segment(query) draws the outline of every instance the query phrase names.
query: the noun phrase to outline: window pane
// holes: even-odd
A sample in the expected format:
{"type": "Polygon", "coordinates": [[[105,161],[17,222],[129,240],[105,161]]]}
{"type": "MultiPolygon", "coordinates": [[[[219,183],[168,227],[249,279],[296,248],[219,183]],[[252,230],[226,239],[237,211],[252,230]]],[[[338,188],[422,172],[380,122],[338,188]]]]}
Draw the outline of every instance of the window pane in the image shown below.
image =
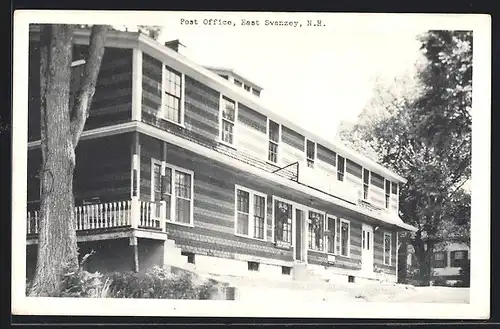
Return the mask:
{"type": "Polygon", "coordinates": [[[334,253],[334,236],[328,235],[327,237],[326,235],[327,248],[327,252],[330,253],[334,253]]]}
{"type": "Polygon", "coordinates": [[[191,175],[177,171],[175,171],[176,180],[175,184],[176,196],[182,197],[183,198],[190,199],[191,197],[191,175]]]}
{"type": "Polygon", "coordinates": [[[343,256],[347,256],[348,254],[348,247],[349,240],[348,242],[349,236],[349,224],[346,222],[342,222],[341,225],[341,253],[343,256]]]}
{"type": "Polygon", "coordinates": [[[165,177],[162,185],[164,194],[171,194],[172,192],[172,169],[170,168],[166,168],[165,171],[165,177]]]}
{"type": "Polygon", "coordinates": [[[275,163],[277,162],[277,159],[278,145],[273,142],[270,141],[269,144],[269,149],[268,160],[275,163]]]}
{"type": "Polygon", "coordinates": [[[279,201],[275,201],[275,236],[277,241],[282,241],[290,243],[292,242],[292,205],[279,201]]]}
{"type": "Polygon", "coordinates": [[[233,124],[227,121],[223,120],[222,123],[222,140],[230,144],[233,144],[233,124]]]}
{"type": "Polygon", "coordinates": [[[269,120],[269,139],[274,142],[278,143],[279,139],[279,125],[273,121],[271,120],[269,120]]]}
{"type": "Polygon", "coordinates": [[[249,193],[245,191],[239,190],[237,190],[237,210],[240,212],[249,213],[249,193]]]}
{"type": "Polygon", "coordinates": [[[315,148],[316,144],[313,142],[308,140],[307,143],[307,149],[306,151],[308,160],[309,159],[315,159],[315,148]]]}
{"type": "Polygon", "coordinates": [[[238,212],[237,217],[237,233],[239,234],[248,235],[248,227],[249,215],[247,214],[238,212]]]}
{"type": "Polygon", "coordinates": [[[190,223],[191,210],[190,207],[191,202],[192,201],[179,198],[176,198],[176,217],[175,221],[177,222],[184,223],[190,223]]]}
{"type": "Polygon", "coordinates": [[[321,251],[325,250],[324,249],[323,243],[324,235],[324,215],[320,214],[313,211],[309,211],[309,235],[310,249],[321,251]]]}
{"type": "Polygon", "coordinates": [[[254,237],[257,238],[263,239],[264,237],[264,233],[265,211],[265,198],[260,196],[255,195],[257,196],[254,196],[254,237]]]}
{"type": "Polygon", "coordinates": [[[390,264],[391,250],[391,236],[389,235],[384,235],[384,264],[388,265],[390,264]]]}
{"type": "Polygon", "coordinates": [[[222,102],[222,117],[226,119],[234,122],[235,118],[235,102],[229,99],[230,98],[223,97],[222,102]]]}

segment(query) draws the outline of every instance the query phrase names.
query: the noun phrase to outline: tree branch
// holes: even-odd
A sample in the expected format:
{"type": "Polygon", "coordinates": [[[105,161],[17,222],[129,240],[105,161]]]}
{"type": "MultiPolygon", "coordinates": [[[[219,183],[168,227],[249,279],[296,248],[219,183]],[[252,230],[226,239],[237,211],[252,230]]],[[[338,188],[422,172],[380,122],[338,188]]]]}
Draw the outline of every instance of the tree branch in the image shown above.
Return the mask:
{"type": "Polygon", "coordinates": [[[71,120],[71,130],[73,145],[74,148],[76,148],[84,128],[86,120],[89,115],[89,109],[95,90],[96,83],[102,60],[104,54],[106,37],[109,27],[105,25],[93,25],[90,37],[90,42],[86,61],[80,87],[77,93],[75,100],[74,108],[69,110],[74,114],[71,120]]]}

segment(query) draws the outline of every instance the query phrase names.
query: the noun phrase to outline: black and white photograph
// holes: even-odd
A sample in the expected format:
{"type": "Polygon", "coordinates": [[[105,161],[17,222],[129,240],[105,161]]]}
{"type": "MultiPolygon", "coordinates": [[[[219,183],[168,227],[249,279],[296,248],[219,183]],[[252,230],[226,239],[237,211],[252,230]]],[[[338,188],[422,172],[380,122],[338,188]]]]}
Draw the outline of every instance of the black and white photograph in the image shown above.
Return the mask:
{"type": "Polygon", "coordinates": [[[490,120],[491,20],[487,15],[230,12],[101,12],[57,11],[16,11],[14,16],[12,313],[19,315],[228,316],[277,317],[483,319],[489,318],[490,268],[490,120]]]}

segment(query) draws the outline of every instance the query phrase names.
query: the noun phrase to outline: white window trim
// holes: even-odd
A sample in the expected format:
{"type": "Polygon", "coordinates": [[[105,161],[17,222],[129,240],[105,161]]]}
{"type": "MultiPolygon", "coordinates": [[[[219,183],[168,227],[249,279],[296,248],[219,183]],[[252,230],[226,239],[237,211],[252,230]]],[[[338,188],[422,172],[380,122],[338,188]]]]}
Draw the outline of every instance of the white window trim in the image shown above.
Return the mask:
{"type": "Polygon", "coordinates": [[[371,190],[371,186],[370,182],[371,176],[371,172],[369,169],[362,167],[362,197],[364,201],[370,202],[371,190]],[[368,184],[367,182],[368,189],[367,196],[368,197],[364,198],[364,191],[365,181],[364,183],[365,170],[368,171],[368,184]]]}
{"type": "Polygon", "coordinates": [[[326,219],[327,215],[326,212],[320,211],[316,209],[308,207],[307,208],[307,219],[306,217],[307,223],[307,227],[306,225],[307,230],[306,235],[307,233],[307,250],[313,252],[327,254],[327,250],[325,242],[326,241],[324,231],[325,233],[326,225],[326,219]],[[323,215],[323,238],[322,236],[323,244],[323,250],[310,249],[309,246],[309,222],[310,224],[309,213],[312,211],[323,215]]]}
{"type": "Polygon", "coordinates": [[[336,181],[342,183],[346,181],[345,177],[346,175],[346,159],[345,157],[340,155],[337,152],[336,159],[336,181]],[[343,180],[341,181],[338,179],[339,169],[340,168],[339,163],[339,157],[340,157],[344,159],[344,164],[342,174],[343,180]]]}
{"type": "Polygon", "coordinates": [[[266,162],[273,165],[278,165],[279,167],[282,163],[281,159],[282,137],[282,124],[276,121],[271,119],[268,116],[266,124],[266,141],[267,139],[266,148],[266,162]],[[278,125],[278,142],[271,141],[269,137],[270,121],[272,121],[278,125]],[[269,142],[272,142],[277,144],[277,161],[273,162],[269,160],[269,142]]]}
{"type": "Polygon", "coordinates": [[[296,220],[295,216],[295,212],[296,208],[307,211],[308,207],[287,199],[272,195],[274,196],[271,197],[272,201],[272,207],[271,211],[272,221],[272,242],[274,243],[276,242],[275,233],[275,201],[279,201],[293,205],[292,206],[292,245],[295,246],[295,226],[294,221],[296,220]]]}
{"type": "Polygon", "coordinates": [[[392,266],[392,234],[388,232],[384,232],[383,238],[384,236],[383,243],[383,264],[387,266],[392,266]],[[390,240],[389,251],[389,262],[390,263],[386,264],[386,251],[385,253],[386,247],[386,236],[389,236],[390,240]]]}
{"type": "MultiPolygon", "coordinates": [[[[189,227],[194,227],[194,172],[190,170],[173,165],[169,164],[162,165],[162,162],[158,160],[153,158],[151,161],[151,201],[155,200],[154,199],[154,173],[153,169],[155,164],[160,164],[162,167],[161,172],[164,176],[166,168],[170,168],[172,172],[171,191],[171,198],[170,202],[171,206],[170,211],[170,219],[165,219],[166,222],[172,224],[189,227]],[[191,175],[191,186],[190,219],[190,223],[183,223],[174,221],[173,218],[175,218],[175,171],[178,171],[187,174],[191,175]]],[[[163,218],[160,220],[164,220],[163,218]]]]}
{"type": "Polygon", "coordinates": [[[223,133],[223,127],[222,123],[224,119],[225,120],[229,122],[231,121],[223,118],[223,99],[224,95],[220,92],[219,101],[219,132],[218,141],[222,144],[223,144],[232,148],[236,148],[237,142],[237,131],[238,111],[239,103],[235,100],[226,95],[226,97],[235,103],[235,109],[233,125],[233,142],[232,144],[225,141],[224,141],[222,137],[223,133]]]}
{"type": "Polygon", "coordinates": [[[392,190],[392,183],[391,181],[384,178],[384,207],[388,212],[391,208],[391,204],[392,190]],[[386,187],[387,181],[389,184],[389,191],[387,194],[387,185],[386,187]],[[386,206],[386,198],[388,195],[388,201],[386,206]]]}
{"type": "Polygon", "coordinates": [[[261,241],[267,241],[267,194],[253,190],[239,185],[235,185],[234,196],[235,194],[234,221],[234,234],[237,236],[250,239],[261,241]],[[237,233],[238,204],[237,195],[238,190],[244,191],[249,193],[249,213],[248,230],[249,234],[247,235],[237,233]],[[262,239],[253,236],[253,228],[252,224],[254,220],[254,196],[259,196],[264,198],[264,236],[262,239]]]}
{"type": "Polygon", "coordinates": [[[351,248],[351,234],[350,229],[351,229],[350,225],[350,221],[346,219],[342,218],[340,218],[340,238],[339,236],[340,242],[340,246],[339,253],[338,255],[342,257],[349,258],[351,257],[351,252],[350,254],[351,248]],[[343,243],[342,234],[342,225],[343,223],[347,223],[348,225],[348,229],[347,248],[347,255],[343,255],[342,252],[342,241],[343,243]]]}
{"type": "Polygon", "coordinates": [[[165,175],[164,174],[164,169],[162,165],[162,161],[152,158],[151,161],[151,175],[150,180],[151,178],[150,195],[150,199],[153,203],[155,201],[154,198],[154,191],[155,187],[154,176],[154,167],[155,165],[159,165],[161,169],[160,174],[160,183],[161,181],[161,176],[165,175]]]}
{"type": "MultiPolygon", "coordinates": [[[[328,252],[326,244],[326,234],[325,237],[325,250],[328,255],[337,255],[336,249],[337,245],[336,238],[337,233],[336,229],[337,229],[336,224],[338,217],[333,215],[327,214],[326,213],[325,220],[325,229],[328,222],[328,218],[332,218],[334,221],[334,225],[333,238],[334,236],[333,246],[334,250],[332,254],[332,252],[328,252]]],[[[333,231],[328,231],[331,232],[333,231]]]]}
{"type": "Polygon", "coordinates": [[[185,74],[177,70],[172,68],[174,70],[181,75],[181,86],[180,105],[179,114],[180,122],[178,122],[168,119],[164,113],[165,109],[164,103],[165,101],[165,90],[166,86],[165,79],[165,70],[167,70],[167,64],[162,62],[162,71],[161,94],[161,108],[159,112],[158,110],[157,117],[158,117],[173,124],[177,125],[183,128],[185,128],[185,87],[185,74]]]}
{"type": "Polygon", "coordinates": [[[316,167],[317,153],[317,143],[307,138],[305,138],[305,150],[304,148],[305,156],[305,163],[307,167],[308,161],[308,160],[312,160],[313,163],[313,167],[310,168],[314,168],[316,167]],[[309,158],[307,152],[307,144],[308,142],[312,142],[314,145],[314,156],[313,158],[309,158]]]}

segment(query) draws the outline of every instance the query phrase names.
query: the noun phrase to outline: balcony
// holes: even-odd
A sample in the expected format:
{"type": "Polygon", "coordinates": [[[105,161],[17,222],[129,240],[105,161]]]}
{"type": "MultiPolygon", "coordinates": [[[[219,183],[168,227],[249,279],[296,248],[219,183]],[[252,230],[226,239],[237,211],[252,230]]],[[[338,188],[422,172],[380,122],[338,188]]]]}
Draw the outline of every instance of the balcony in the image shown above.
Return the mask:
{"type": "Polygon", "coordinates": [[[336,176],[308,167],[306,163],[298,163],[298,182],[302,184],[319,190],[330,195],[340,198],[352,203],[356,204],[358,203],[359,195],[358,189],[346,182],[337,180],[336,176]]]}
{"type": "Polygon", "coordinates": [[[335,175],[331,175],[325,172],[310,167],[304,162],[296,162],[274,171],[274,173],[284,177],[286,177],[299,183],[322,192],[344,200],[357,205],[360,198],[360,193],[359,189],[345,181],[339,181],[335,175]]]}
{"type": "MultiPolygon", "coordinates": [[[[161,232],[165,232],[165,221],[159,218],[165,218],[164,213],[165,209],[164,202],[142,201],[135,197],[131,199],[105,203],[101,203],[78,206],[74,209],[75,226],[77,233],[96,231],[104,231],[121,228],[142,229],[161,232]]],[[[26,232],[28,236],[38,235],[39,231],[40,210],[27,211],[27,223],[26,232]]]]}

